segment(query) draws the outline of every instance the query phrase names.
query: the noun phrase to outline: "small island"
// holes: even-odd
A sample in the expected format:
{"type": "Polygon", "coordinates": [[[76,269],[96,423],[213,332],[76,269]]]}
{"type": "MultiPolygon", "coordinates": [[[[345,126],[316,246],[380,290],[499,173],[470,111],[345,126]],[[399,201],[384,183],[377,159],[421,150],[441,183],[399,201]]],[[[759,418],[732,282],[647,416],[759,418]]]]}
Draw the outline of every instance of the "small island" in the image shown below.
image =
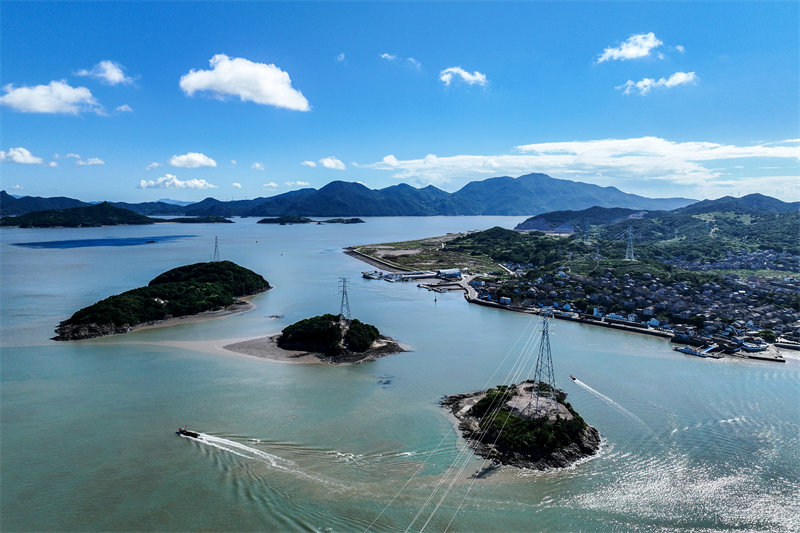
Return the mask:
{"type": "Polygon", "coordinates": [[[248,309],[250,305],[236,299],[266,291],[272,286],[259,274],[229,261],[195,263],[172,269],[157,276],[148,285],[109,297],[78,311],[56,328],[57,335],[53,340],[77,340],[127,332],[145,325],[151,325],[168,319],[222,310],[233,312],[248,309]]]}
{"type": "Polygon", "coordinates": [[[541,382],[534,392],[534,382],[529,380],[517,385],[501,386],[478,392],[446,396],[441,402],[459,421],[458,428],[476,454],[497,464],[540,470],[568,467],[581,459],[595,454],[600,446],[600,436],[598,430],[587,424],[566,400],[566,393],[541,382]]]}
{"type": "Polygon", "coordinates": [[[257,339],[226,346],[225,349],[240,353],[276,359],[283,359],[274,355],[264,355],[276,350],[289,354],[289,358],[294,360],[312,354],[319,360],[333,364],[346,363],[363,363],[391,354],[405,351],[395,340],[382,335],[375,326],[353,319],[349,321],[342,319],[339,315],[326,314],[301,320],[283,329],[281,334],[263,339],[257,339]]]}
{"type": "MultiPolygon", "coordinates": [[[[264,218],[258,221],[259,224],[276,224],[283,225],[315,223],[315,221],[307,217],[293,216],[282,216],[280,217],[276,217],[264,218]]],[[[317,224],[351,224],[364,223],[364,220],[357,218],[334,218],[329,220],[316,221],[317,224]]]]}

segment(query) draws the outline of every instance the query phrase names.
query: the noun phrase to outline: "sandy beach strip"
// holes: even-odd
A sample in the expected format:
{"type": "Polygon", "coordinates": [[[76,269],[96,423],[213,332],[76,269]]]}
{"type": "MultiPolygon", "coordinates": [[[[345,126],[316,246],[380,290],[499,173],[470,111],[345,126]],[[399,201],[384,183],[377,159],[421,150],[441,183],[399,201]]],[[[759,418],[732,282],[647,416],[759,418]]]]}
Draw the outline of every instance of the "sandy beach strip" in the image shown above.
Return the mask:
{"type": "Polygon", "coordinates": [[[254,309],[255,305],[248,300],[253,296],[237,298],[235,303],[226,308],[214,311],[207,311],[192,315],[188,315],[171,318],[151,323],[136,326],[130,331],[137,331],[175,326],[176,325],[198,323],[227,317],[236,314],[248,312],[254,309]]]}

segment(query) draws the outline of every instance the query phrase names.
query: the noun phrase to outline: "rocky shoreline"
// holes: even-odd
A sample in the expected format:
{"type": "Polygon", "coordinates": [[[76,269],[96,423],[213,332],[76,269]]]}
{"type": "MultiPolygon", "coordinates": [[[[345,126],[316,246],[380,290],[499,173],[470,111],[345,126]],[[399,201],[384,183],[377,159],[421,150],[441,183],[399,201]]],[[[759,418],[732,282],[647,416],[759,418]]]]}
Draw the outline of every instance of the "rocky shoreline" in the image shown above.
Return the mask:
{"type": "Polygon", "coordinates": [[[587,424],[578,438],[566,446],[550,451],[531,449],[511,449],[495,444],[497,439],[487,438],[480,426],[481,417],[475,416],[472,411],[472,407],[485,397],[489,390],[445,396],[440,403],[454,415],[458,422],[458,428],[472,450],[478,455],[496,464],[534,470],[543,470],[568,467],[580,460],[596,454],[600,447],[601,439],[597,429],[587,424]]]}

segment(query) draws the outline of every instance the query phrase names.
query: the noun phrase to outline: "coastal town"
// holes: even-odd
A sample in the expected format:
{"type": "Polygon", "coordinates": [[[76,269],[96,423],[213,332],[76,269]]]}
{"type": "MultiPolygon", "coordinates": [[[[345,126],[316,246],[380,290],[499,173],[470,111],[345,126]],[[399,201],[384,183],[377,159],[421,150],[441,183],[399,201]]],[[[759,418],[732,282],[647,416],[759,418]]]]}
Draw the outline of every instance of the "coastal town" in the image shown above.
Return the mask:
{"type": "MultiPolygon", "coordinates": [[[[385,260],[349,250],[350,254],[390,272],[364,272],[364,277],[392,281],[417,281],[421,287],[436,291],[463,290],[468,302],[521,312],[537,313],[550,312],[557,318],[659,336],[687,346],[679,351],[703,357],[720,357],[724,354],[780,362],[785,361],[776,348],[794,350],[800,349],[800,282],[785,265],[794,265],[798,256],[770,251],[743,254],[739,257],[726,259],[731,268],[753,263],[765,268],[785,267],[784,276],[770,277],[752,275],[745,277],[730,273],[701,283],[690,280],[657,277],[647,272],[634,271],[617,276],[611,268],[593,275],[582,274],[561,266],[544,273],[536,265],[507,262],[496,264],[493,272],[481,272],[468,268],[444,268],[412,271],[397,264],[398,252],[394,250],[385,260]]],[[[697,264],[693,270],[710,270],[697,264]]]]}

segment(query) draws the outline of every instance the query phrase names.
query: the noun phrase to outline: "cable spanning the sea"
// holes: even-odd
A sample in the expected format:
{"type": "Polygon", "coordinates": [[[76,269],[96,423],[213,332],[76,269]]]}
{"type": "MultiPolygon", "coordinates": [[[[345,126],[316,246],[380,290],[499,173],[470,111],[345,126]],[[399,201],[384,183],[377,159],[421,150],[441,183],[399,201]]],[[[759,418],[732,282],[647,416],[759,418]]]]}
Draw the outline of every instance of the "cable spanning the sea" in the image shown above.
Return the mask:
{"type": "MultiPolygon", "coordinates": [[[[517,383],[531,367],[531,360],[536,357],[541,337],[541,331],[536,320],[531,320],[486,381],[484,388],[489,388],[503,367],[513,354],[517,354],[510,369],[502,383],[517,383]]],[[[426,509],[433,501],[439,492],[443,491],[419,530],[421,533],[427,527],[474,458],[474,454],[470,446],[464,445],[438,482],[404,531],[408,533],[422,517],[426,509]]],[[[451,433],[455,431],[454,425],[443,437],[421,465],[403,485],[375,518],[365,529],[365,533],[373,527],[400,495],[424,468],[430,458],[438,452],[451,433]]],[[[479,439],[484,437],[494,421],[503,400],[502,395],[498,395],[492,402],[487,412],[491,413],[483,431],[479,434],[479,439]]],[[[447,526],[449,528],[460,510],[477,478],[474,477],[447,526]]],[[[487,460],[483,458],[479,471],[484,468],[487,460]]],[[[506,427],[504,422],[501,432],[506,427]]]]}

